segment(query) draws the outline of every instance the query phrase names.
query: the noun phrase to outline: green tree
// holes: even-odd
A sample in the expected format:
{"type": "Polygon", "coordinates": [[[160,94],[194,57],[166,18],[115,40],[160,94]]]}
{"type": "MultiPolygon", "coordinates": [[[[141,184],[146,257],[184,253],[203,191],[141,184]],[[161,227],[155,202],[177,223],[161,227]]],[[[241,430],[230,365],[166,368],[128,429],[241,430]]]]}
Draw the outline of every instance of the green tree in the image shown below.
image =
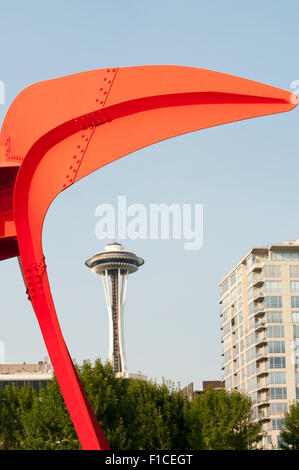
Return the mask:
{"type": "Polygon", "coordinates": [[[20,418],[23,428],[22,448],[30,450],[63,449],[80,449],[80,445],[57,382],[55,378],[48,383],[46,387],[40,387],[39,396],[35,395],[32,406],[24,409],[22,402],[20,413],[20,418]]]}
{"type": "MultiPolygon", "coordinates": [[[[85,361],[82,366],[77,366],[78,373],[97,418],[112,449],[126,450],[131,449],[184,449],[187,445],[184,421],[184,408],[185,398],[171,383],[159,385],[155,383],[129,379],[118,379],[109,363],[103,364],[98,359],[93,366],[89,361],[85,361]]],[[[24,397],[16,399],[18,411],[15,412],[17,422],[18,432],[11,446],[15,448],[34,449],[80,449],[80,445],[60,391],[57,381],[53,379],[45,388],[41,388],[39,396],[34,395],[30,406],[24,404],[24,397]]],[[[15,420],[6,435],[14,435],[15,420]]],[[[7,413],[14,415],[7,408],[7,413]]]]}
{"type": "Polygon", "coordinates": [[[280,433],[280,448],[286,450],[299,450],[299,404],[294,403],[290,407],[289,412],[285,412],[284,423],[282,429],[280,433]]]}
{"type": "Polygon", "coordinates": [[[251,400],[246,396],[236,391],[215,390],[209,389],[206,392],[196,396],[193,402],[185,405],[185,418],[188,429],[188,441],[191,449],[217,450],[243,450],[253,448],[256,442],[260,440],[259,432],[262,426],[258,423],[255,424],[251,422],[251,400]]]}
{"type": "MultiPolygon", "coordinates": [[[[259,425],[250,423],[250,400],[238,392],[215,391],[210,390],[199,396],[191,404],[171,382],[165,382],[160,385],[149,381],[118,379],[109,363],[103,364],[98,360],[92,365],[88,360],[76,368],[97,418],[112,450],[169,450],[200,449],[250,449],[258,439],[259,425]]],[[[81,449],[80,445],[57,382],[55,378],[42,388],[38,394],[29,386],[0,389],[0,449],[81,449]]]]}
{"type": "Polygon", "coordinates": [[[0,388],[0,449],[6,450],[13,449],[22,449],[22,441],[24,436],[23,431],[24,431],[21,417],[23,413],[31,409],[32,404],[36,397],[34,390],[31,386],[24,386],[20,389],[14,386],[11,387],[7,386],[3,389],[0,388]]]}
{"type": "Polygon", "coordinates": [[[179,391],[170,382],[159,385],[155,383],[131,379],[117,379],[109,363],[102,365],[98,359],[93,366],[87,361],[80,367],[78,372],[89,399],[111,448],[123,450],[134,449],[154,449],[158,450],[169,449],[186,449],[186,429],[184,423],[184,405],[185,399],[179,391]]]}

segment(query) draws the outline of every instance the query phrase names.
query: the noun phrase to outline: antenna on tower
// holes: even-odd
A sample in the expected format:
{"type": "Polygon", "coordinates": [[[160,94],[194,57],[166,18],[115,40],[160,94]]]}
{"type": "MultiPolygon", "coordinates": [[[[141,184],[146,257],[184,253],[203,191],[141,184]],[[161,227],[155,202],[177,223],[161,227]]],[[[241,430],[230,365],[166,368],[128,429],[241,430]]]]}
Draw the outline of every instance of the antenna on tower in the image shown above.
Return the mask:
{"type": "Polygon", "coordinates": [[[113,234],[112,242],[116,242],[116,225],[114,221],[112,227],[113,227],[112,236],[113,234]]]}

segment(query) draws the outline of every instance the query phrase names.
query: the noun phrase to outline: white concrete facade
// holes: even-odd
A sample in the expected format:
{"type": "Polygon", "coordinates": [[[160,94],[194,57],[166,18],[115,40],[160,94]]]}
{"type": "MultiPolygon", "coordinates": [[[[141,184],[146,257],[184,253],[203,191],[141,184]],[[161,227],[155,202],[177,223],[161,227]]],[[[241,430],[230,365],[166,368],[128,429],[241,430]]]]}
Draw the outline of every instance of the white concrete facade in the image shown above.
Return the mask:
{"type": "Polygon", "coordinates": [[[253,420],[258,420],[262,422],[263,439],[261,445],[265,449],[277,448],[279,444],[279,430],[282,424],[285,411],[289,409],[289,405],[299,400],[299,239],[281,244],[252,249],[220,283],[222,290],[220,300],[221,308],[220,312],[223,350],[223,378],[226,389],[235,389],[248,394],[253,401],[252,414],[253,420]]]}

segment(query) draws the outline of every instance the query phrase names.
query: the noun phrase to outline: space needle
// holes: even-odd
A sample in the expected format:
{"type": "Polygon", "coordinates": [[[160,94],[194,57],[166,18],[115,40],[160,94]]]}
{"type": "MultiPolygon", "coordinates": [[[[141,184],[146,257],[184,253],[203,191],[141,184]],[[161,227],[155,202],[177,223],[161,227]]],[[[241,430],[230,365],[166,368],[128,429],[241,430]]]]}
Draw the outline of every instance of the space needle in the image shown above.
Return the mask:
{"type": "Polygon", "coordinates": [[[128,276],[136,271],[144,264],[144,260],[133,253],[124,251],[123,245],[115,241],[106,245],[103,252],[98,253],[84,263],[96,274],[101,275],[104,288],[109,320],[109,353],[108,358],[112,365],[118,377],[129,377],[126,358],[124,341],[123,320],[124,310],[127,288],[128,276]]]}

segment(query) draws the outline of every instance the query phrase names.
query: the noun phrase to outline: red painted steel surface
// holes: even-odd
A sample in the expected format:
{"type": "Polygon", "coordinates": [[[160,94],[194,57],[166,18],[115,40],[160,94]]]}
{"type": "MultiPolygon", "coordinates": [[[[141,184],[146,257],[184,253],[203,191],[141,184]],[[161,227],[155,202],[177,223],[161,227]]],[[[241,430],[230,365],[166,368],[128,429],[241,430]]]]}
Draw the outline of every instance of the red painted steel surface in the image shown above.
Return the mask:
{"type": "Polygon", "coordinates": [[[62,335],[51,294],[42,247],[42,227],[47,210],[54,199],[59,193],[80,179],[103,166],[138,149],[177,135],[226,123],[290,110],[295,107],[297,97],[289,92],[248,80],[207,70],[174,66],[146,66],[95,70],[38,83],[27,88],[19,94],[9,109],[0,133],[0,260],[20,255],[26,284],[60,387],[83,449],[105,449],[109,448],[80,383],[62,335]]]}

